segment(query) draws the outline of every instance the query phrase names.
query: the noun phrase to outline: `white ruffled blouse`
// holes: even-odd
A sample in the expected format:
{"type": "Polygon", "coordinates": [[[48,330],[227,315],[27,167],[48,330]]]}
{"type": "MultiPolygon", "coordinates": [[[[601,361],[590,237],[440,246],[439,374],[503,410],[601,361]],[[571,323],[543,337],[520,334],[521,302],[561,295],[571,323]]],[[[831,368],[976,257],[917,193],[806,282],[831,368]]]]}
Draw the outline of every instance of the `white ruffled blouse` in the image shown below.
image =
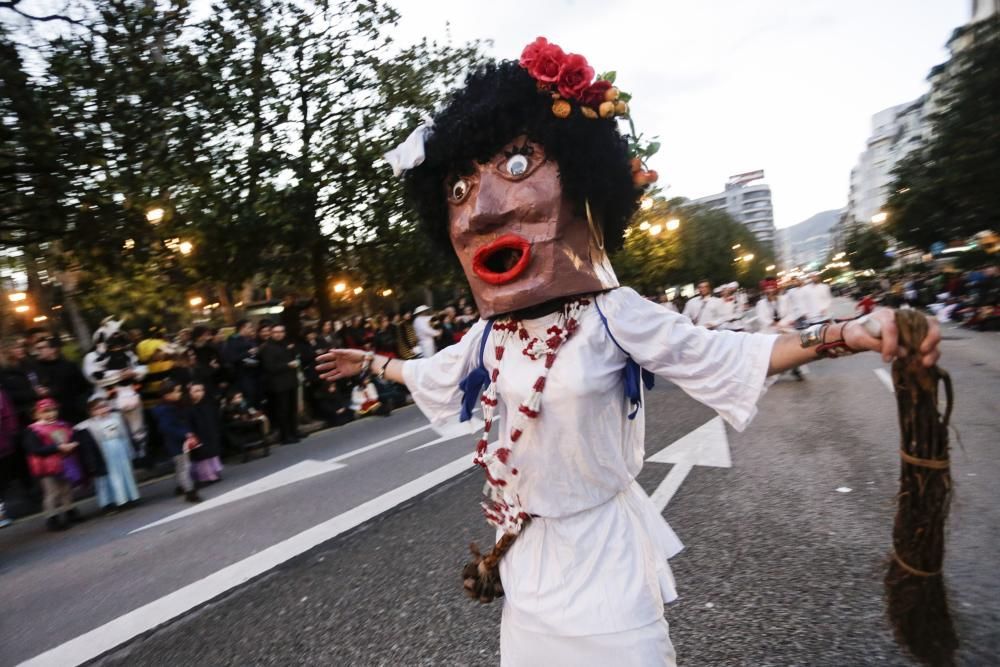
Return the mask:
{"type": "MultiPolygon", "coordinates": [[[[624,631],[647,625],[663,617],[663,604],[677,598],[668,562],[683,546],[635,480],[644,460],[644,411],[631,420],[622,382],[626,355],[612,340],[593,304],[581,314],[579,329],[560,349],[545,385],[539,418],[528,422],[520,440],[510,445],[507,413],[527,397],[543,363],[520,354],[520,342],[510,338],[499,373],[499,441],[493,445],[512,448],[511,466],[518,468],[517,492],[524,507],[534,517],[500,563],[505,595],[504,622],[559,636],[575,636],[624,631]]],[[[647,300],[629,288],[617,288],[596,297],[616,342],[645,369],[680,386],[690,396],[712,408],[739,431],[755,416],[757,400],[762,395],[775,336],[710,330],[692,325],[689,319],[647,300]]],[[[404,379],[418,406],[443,435],[469,431],[458,425],[461,396],[459,384],[479,363],[479,348],[486,322],[480,321],[457,343],[429,359],[409,361],[403,367],[404,379]]],[[[530,334],[541,336],[559,317],[555,314],[523,322],[530,334]]],[[[492,334],[483,356],[488,371],[496,366],[492,334]]]]}

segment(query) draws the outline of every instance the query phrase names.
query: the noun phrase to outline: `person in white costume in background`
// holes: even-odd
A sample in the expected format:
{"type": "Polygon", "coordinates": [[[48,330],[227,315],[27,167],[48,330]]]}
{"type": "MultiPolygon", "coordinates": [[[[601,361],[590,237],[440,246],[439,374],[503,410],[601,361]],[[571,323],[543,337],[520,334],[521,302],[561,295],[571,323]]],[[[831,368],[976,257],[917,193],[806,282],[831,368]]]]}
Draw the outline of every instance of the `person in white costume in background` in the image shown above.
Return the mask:
{"type": "MultiPolygon", "coordinates": [[[[785,294],[781,293],[776,279],[770,277],[761,281],[760,286],[762,294],[755,306],[755,313],[758,332],[776,334],[794,332],[797,315],[792,306],[791,299],[785,294]]],[[[795,378],[800,381],[804,379],[803,371],[796,367],[790,371],[795,378]]]]}
{"type": "Polygon", "coordinates": [[[711,284],[708,280],[700,280],[697,285],[698,294],[687,301],[684,308],[683,314],[696,325],[713,329],[721,323],[723,316],[723,305],[720,299],[713,295],[711,284]]]}
{"type": "MultiPolygon", "coordinates": [[[[369,372],[406,385],[420,409],[443,434],[456,434],[477,405],[482,407],[484,431],[476,443],[476,462],[484,468],[488,491],[483,513],[497,530],[496,542],[486,555],[476,551],[461,576],[464,593],[484,604],[502,596],[501,664],[506,667],[547,665],[665,667],[677,664],[663,607],[678,596],[668,560],[682,549],[681,543],[635,480],[645,459],[642,387],[656,375],[675,383],[694,398],[718,411],[734,428],[743,429],[753,417],[768,375],[821,357],[874,349],[891,358],[897,345],[892,311],[873,313],[883,330],[879,340],[857,322],[826,325],[798,336],[711,331],[619,285],[605,253],[618,248],[649,176],[634,164],[613,116],[628,106],[601,106],[619,94],[609,82],[594,82],[587,61],[540,38],[526,48],[520,62],[490,63],[473,72],[443,110],[386,157],[397,173],[404,173],[404,189],[428,236],[458,255],[483,318],[457,343],[429,359],[403,361],[357,350],[332,350],[319,358],[318,371],[329,381],[369,372]]],[[[937,330],[932,322],[925,362],[936,360],[937,330]]]]}
{"type": "Polygon", "coordinates": [[[797,289],[798,304],[803,316],[811,323],[826,320],[832,316],[831,311],[833,299],[831,289],[827,284],[822,281],[822,277],[817,272],[810,275],[810,282],[797,289]]]}
{"type": "Polygon", "coordinates": [[[436,351],[436,346],[435,337],[441,332],[433,326],[431,313],[429,307],[425,305],[421,305],[413,310],[413,325],[420,349],[420,355],[424,358],[432,357],[436,351]]]}

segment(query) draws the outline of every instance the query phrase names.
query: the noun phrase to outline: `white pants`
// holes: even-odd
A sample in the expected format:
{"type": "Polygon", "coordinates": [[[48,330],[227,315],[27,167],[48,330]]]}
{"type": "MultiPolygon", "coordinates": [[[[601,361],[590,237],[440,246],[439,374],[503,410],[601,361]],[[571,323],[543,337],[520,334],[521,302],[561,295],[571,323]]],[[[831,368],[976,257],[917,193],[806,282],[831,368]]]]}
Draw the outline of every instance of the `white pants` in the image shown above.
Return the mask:
{"type": "Polygon", "coordinates": [[[664,617],[660,620],[636,629],[614,633],[582,636],[557,636],[535,633],[509,623],[501,623],[501,667],[555,667],[561,665],[572,665],[576,667],[676,667],[676,655],[669,636],[669,627],[664,617]]]}

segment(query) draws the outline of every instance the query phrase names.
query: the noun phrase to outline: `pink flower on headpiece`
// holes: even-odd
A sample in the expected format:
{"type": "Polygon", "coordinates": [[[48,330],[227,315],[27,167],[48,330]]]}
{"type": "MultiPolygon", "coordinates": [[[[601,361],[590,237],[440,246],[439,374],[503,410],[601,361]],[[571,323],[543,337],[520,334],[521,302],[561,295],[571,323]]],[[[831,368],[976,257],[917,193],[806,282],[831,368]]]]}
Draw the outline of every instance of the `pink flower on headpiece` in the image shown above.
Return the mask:
{"type": "Polygon", "coordinates": [[[59,405],[55,399],[49,398],[43,398],[36,402],[34,408],[36,411],[53,410],[59,410],[59,405]]]}
{"type": "Polygon", "coordinates": [[[602,79],[594,82],[584,91],[579,100],[589,106],[596,108],[605,100],[605,94],[613,85],[610,81],[602,79]]]}
{"type": "Polygon", "coordinates": [[[554,44],[550,44],[545,37],[538,37],[534,42],[525,47],[521,54],[520,65],[526,69],[531,76],[540,82],[547,83],[554,83],[559,79],[562,66],[566,56],[560,47],[554,44]]]}
{"type": "Polygon", "coordinates": [[[565,59],[559,71],[557,89],[564,98],[579,99],[590,86],[595,73],[594,69],[588,63],[584,56],[577,54],[568,54],[565,59]]]}

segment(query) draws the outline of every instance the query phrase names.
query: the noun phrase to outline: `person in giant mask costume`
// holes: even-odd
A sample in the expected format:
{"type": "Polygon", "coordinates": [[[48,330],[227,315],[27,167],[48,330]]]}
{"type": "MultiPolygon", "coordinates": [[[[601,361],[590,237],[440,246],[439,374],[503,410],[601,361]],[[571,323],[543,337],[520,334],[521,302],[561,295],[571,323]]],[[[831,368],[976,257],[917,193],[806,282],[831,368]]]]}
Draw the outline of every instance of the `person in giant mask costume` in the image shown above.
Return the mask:
{"type": "MultiPolygon", "coordinates": [[[[619,132],[619,119],[630,113],[625,97],[608,81],[597,81],[586,60],[540,38],[524,49],[520,60],[486,64],[472,74],[438,114],[387,155],[428,235],[458,256],[482,317],[459,342],[428,359],[402,361],[356,350],[334,350],[320,357],[318,369],[328,381],[369,372],[406,385],[418,406],[442,434],[457,434],[472,424],[483,432],[477,437],[475,462],[484,469],[487,485],[483,513],[497,531],[495,545],[484,555],[476,547],[461,576],[464,593],[483,603],[504,597],[500,658],[504,666],[550,664],[642,666],[676,664],[662,605],[677,597],[668,560],[683,547],[635,479],[643,463],[644,425],[641,394],[654,374],[676,384],[741,430],[751,421],[768,375],[820,358],[874,349],[892,358],[897,341],[892,311],[876,312],[872,320],[831,324],[784,336],[709,331],[619,285],[607,257],[619,246],[645,186],[656,178],[635,159],[636,140],[619,132]]],[[[935,325],[922,350],[927,364],[936,361],[939,335],[935,325]]]]}

